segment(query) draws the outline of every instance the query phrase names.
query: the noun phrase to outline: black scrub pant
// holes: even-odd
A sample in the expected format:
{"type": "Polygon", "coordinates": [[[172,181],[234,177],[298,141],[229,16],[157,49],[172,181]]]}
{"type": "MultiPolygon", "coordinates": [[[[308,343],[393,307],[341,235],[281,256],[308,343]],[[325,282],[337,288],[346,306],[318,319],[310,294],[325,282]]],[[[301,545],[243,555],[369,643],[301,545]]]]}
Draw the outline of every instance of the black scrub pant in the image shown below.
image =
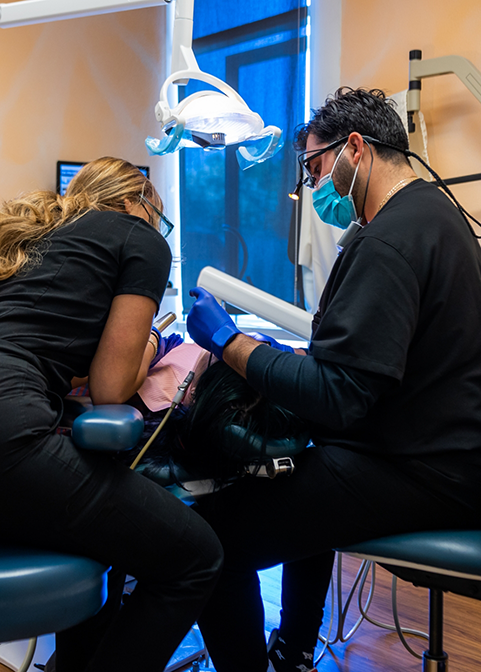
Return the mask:
{"type": "Polygon", "coordinates": [[[390,459],[380,456],[359,454],[340,448],[326,446],[308,449],[295,459],[297,468],[292,476],[279,476],[274,480],[248,477],[200,502],[198,510],[213,526],[224,547],[225,558],[222,576],[208,605],[198,622],[217,672],[266,672],[268,663],[264,635],[264,616],[256,571],[284,562],[281,625],[281,636],[305,651],[315,645],[332,567],[333,555],[331,549],[381,536],[419,530],[479,527],[481,462],[481,452],[459,452],[419,459],[413,457],[390,459]]]}
{"type": "Polygon", "coordinates": [[[110,574],[111,593],[108,604],[92,619],[57,636],[57,672],[131,672],[135,670],[162,670],[192,624],[198,617],[216,583],[222,563],[222,549],[213,531],[203,519],[161,487],[129,469],[106,454],[77,450],[70,439],[55,433],[58,414],[49,402],[45,379],[35,367],[20,359],[1,354],[0,361],[0,539],[2,544],[18,544],[86,556],[113,567],[110,574]],[[118,609],[124,573],[134,576],[139,582],[123,608],[118,609]]]}

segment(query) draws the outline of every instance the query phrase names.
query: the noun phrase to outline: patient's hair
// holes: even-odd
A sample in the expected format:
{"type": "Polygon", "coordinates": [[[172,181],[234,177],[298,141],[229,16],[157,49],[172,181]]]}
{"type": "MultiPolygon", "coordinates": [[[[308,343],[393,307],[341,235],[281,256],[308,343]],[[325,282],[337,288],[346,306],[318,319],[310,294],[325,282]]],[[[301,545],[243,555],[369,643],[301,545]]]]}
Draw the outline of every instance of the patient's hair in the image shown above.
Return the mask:
{"type": "MultiPolygon", "coordinates": [[[[86,164],[71,181],[64,197],[51,191],[35,191],[19,198],[3,202],[0,209],[0,280],[5,280],[40,259],[43,239],[51,232],[65,224],[76,220],[89,210],[104,211],[108,210],[125,211],[124,199],[128,199],[133,203],[140,202],[141,192],[162,211],[162,202],[153,185],[136,166],[124,160],[110,157],[104,157],[86,164]]],[[[158,217],[151,222],[155,229],[159,229],[158,217]]]]}
{"type": "MultiPolygon", "coordinates": [[[[306,424],[294,414],[271,402],[256,391],[238,374],[221,360],[208,368],[199,379],[191,407],[176,411],[168,421],[164,429],[148,451],[142,461],[145,465],[143,473],[155,479],[155,470],[165,464],[180,464],[188,471],[203,477],[221,480],[236,474],[250,438],[253,434],[261,436],[264,444],[269,440],[306,436],[306,424]],[[225,429],[234,424],[247,429],[243,440],[233,442],[226,436],[225,429]]],[[[151,428],[148,415],[146,425],[150,435],[158,421],[152,413],[150,420],[154,419],[151,428]]]]}
{"type": "Polygon", "coordinates": [[[389,144],[398,147],[400,152],[379,144],[375,144],[375,148],[379,157],[396,163],[409,161],[403,153],[409,146],[407,134],[401,119],[395,109],[395,102],[387,98],[384,92],[378,89],[367,90],[362,88],[354,89],[347,87],[341,87],[331,96],[326,99],[324,106],[314,111],[314,116],[308,123],[296,128],[294,147],[301,151],[305,150],[308,135],[312,134],[321,142],[330,143],[356,132],[389,144]]]}

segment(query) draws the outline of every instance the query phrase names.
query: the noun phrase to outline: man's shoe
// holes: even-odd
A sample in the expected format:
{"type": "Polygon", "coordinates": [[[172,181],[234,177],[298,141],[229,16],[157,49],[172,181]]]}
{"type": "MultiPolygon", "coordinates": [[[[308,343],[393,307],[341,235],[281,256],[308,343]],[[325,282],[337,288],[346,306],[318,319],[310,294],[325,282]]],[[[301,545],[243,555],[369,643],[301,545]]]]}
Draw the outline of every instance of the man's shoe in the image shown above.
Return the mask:
{"type": "Polygon", "coordinates": [[[285,641],[279,635],[278,629],[273,629],[269,637],[267,645],[267,649],[270,662],[269,672],[273,669],[273,672],[317,672],[317,668],[312,667],[312,655],[306,652],[289,650],[289,648],[285,641]]]}

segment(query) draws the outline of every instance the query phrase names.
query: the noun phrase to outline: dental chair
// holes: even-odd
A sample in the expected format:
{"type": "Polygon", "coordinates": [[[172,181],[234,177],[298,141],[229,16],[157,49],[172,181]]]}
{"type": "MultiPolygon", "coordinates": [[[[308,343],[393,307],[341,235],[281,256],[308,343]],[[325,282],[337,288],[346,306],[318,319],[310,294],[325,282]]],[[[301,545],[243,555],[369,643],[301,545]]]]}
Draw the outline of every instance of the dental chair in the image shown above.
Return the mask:
{"type": "MultiPolygon", "coordinates": [[[[37,637],[69,628],[93,616],[105,603],[107,596],[107,567],[89,558],[29,548],[27,539],[25,547],[0,546],[0,642],[4,643],[26,639],[30,639],[25,658],[17,672],[25,672],[29,667],[34,656],[37,637]]],[[[74,441],[81,448],[108,451],[117,451],[132,448],[139,439],[143,429],[143,417],[137,410],[128,406],[104,406],[90,409],[75,401],[66,402],[67,414],[85,414],[91,422],[78,423],[77,430],[73,433],[74,441]]]]}
{"type": "Polygon", "coordinates": [[[358,558],[378,563],[397,577],[429,590],[429,645],[423,656],[423,672],[448,672],[448,656],[443,649],[443,592],[450,592],[481,600],[481,530],[466,530],[444,531],[414,532],[413,533],[391,536],[360,543],[336,550],[358,558]]]}
{"type": "MultiPolygon", "coordinates": [[[[448,672],[448,657],[443,648],[443,592],[450,592],[481,600],[481,530],[450,531],[419,532],[376,539],[336,550],[362,559],[379,563],[397,577],[429,589],[429,645],[423,656],[423,672],[448,672]]],[[[280,474],[291,474],[294,468],[293,457],[305,449],[308,443],[308,434],[303,434],[296,438],[266,441],[256,435],[250,436],[246,444],[246,429],[233,424],[226,432],[226,441],[235,447],[237,441],[238,476],[262,476],[272,478],[280,474]]],[[[140,413],[131,407],[107,407],[103,406],[84,411],[73,423],[72,436],[78,447],[89,449],[93,447],[118,451],[121,444],[133,442],[135,434],[129,434],[129,426],[140,413]]],[[[153,479],[188,504],[213,490],[213,480],[205,478],[205,474],[191,474],[181,464],[160,467],[153,479]]],[[[195,659],[194,655],[167,669],[171,672],[195,659]]],[[[207,656],[205,649],[201,649],[196,657],[207,656]]],[[[142,462],[135,470],[143,472],[142,462]]],[[[141,429],[135,440],[140,438],[141,429]]]]}
{"type": "MultiPolygon", "coordinates": [[[[227,428],[225,432],[225,441],[229,444],[230,452],[236,456],[233,466],[233,475],[231,479],[226,479],[222,486],[226,486],[236,480],[245,476],[274,478],[281,474],[291,475],[295,468],[293,458],[308,446],[309,440],[309,432],[304,432],[295,437],[291,437],[283,439],[265,439],[259,435],[250,433],[244,428],[234,424],[227,428]]],[[[170,464],[147,470],[144,464],[140,463],[136,468],[138,472],[143,473],[149,478],[168,490],[187,504],[192,504],[199,498],[212,492],[216,486],[216,482],[208,473],[200,471],[196,472],[188,470],[181,464],[170,464]]]]}

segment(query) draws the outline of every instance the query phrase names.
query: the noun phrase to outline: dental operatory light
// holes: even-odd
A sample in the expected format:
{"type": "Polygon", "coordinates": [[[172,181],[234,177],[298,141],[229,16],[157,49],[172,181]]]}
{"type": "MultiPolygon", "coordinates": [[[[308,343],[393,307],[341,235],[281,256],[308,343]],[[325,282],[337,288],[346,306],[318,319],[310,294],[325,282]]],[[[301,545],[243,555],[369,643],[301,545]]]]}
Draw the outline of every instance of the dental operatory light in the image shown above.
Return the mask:
{"type": "MultiPolygon", "coordinates": [[[[283,145],[281,129],[273,126],[265,127],[260,115],[251,110],[237,92],[221,80],[200,70],[192,50],[192,40],[194,0],[175,0],[175,13],[171,74],[162,87],[155,111],[156,118],[161,123],[162,135],[161,139],[147,138],[146,143],[149,153],[161,155],[177,151],[184,147],[200,147],[207,150],[218,150],[230,145],[238,145],[237,157],[242,170],[264,161],[277,153],[283,145]],[[186,85],[190,79],[203,81],[216,89],[193,93],[171,109],[167,97],[169,85],[186,85]]],[[[170,4],[171,0],[17,0],[16,2],[0,3],[0,27],[6,28],[156,6],[170,4]]]]}
{"type": "Polygon", "coordinates": [[[250,109],[244,100],[234,89],[218,78],[200,70],[192,49],[193,12],[194,0],[176,0],[172,55],[171,74],[163,84],[155,111],[156,119],[161,123],[162,135],[161,139],[147,138],[146,143],[149,153],[161,155],[177,151],[183,148],[201,148],[205,150],[221,150],[230,145],[238,145],[237,158],[241,168],[246,169],[275,155],[281,148],[283,144],[281,129],[273,126],[264,127],[262,118],[250,109]],[[168,90],[171,85],[186,85],[190,79],[202,81],[217,89],[195,92],[171,108],[168,99],[168,90]]]}

